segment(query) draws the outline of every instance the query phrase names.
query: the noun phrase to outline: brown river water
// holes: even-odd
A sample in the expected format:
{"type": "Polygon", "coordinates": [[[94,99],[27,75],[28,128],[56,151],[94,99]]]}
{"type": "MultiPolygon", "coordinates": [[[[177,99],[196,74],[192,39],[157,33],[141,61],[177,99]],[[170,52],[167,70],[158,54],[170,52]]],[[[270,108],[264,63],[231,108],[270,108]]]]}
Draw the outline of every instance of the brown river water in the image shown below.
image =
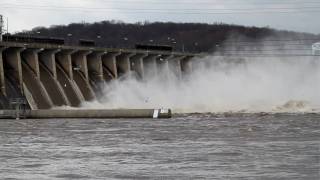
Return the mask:
{"type": "Polygon", "coordinates": [[[287,179],[320,180],[320,114],[189,114],[187,115],[176,115],[171,119],[54,119],[32,120],[0,120],[0,179],[15,180],[32,180],[39,179],[43,180],[82,179],[219,179],[268,180],[287,179]]]}

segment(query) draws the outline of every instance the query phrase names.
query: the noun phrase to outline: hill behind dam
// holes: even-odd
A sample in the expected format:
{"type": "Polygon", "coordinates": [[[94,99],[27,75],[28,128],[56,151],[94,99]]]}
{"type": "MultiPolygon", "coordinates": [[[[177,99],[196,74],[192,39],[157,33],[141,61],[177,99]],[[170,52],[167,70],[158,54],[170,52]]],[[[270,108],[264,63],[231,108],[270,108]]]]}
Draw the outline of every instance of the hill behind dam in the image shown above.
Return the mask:
{"type": "Polygon", "coordinates": [[[248,42],[261,45],[261,42],[266,41],[280,43],[284,45],[292,40],[309,45],[320,40],[320,35],[282,30],[277,30],[266,27],[250,27],[220,23],[209,24],[203,23],[184,23],[162,22],[155,22],[151,23],[147,22],[127,23],[112,20],[92,23],[72,23],[68,25],[53,25],[49,27],[36,27],[29,31],[17,32],[18,35],[47,36],[51,37],[64,38],[67,44],[76,45],[79,39],[95,40],[97,46],[116,48],[134,48],[136,44],[168,45],[173,46],[175,51],[181,51],[198,53],[201,52],[212,52],[226,45],[226,42],[232,43],[233,46],[243,46],[248,44],[248,42]]]}

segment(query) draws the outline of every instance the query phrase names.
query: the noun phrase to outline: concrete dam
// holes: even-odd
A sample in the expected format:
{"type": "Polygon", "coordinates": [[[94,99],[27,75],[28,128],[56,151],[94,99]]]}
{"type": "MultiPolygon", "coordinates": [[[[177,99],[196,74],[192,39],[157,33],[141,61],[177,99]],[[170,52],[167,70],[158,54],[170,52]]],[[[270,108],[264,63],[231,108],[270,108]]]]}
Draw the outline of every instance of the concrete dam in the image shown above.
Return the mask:
{"type": "Polygon", "coordinates": [[[101,93],[101,85],[121,77],[127,74],[132,74],[142,81],[148,77],[157,75],[163,73],[160,69],[168,69],[175,74],[178,78],[182,78],[186,74],[192,70],[192,59],[195,55],[191,54],[166,51],[131,49],[114,49],[97,47],[81,46],[71,46],[41,43],[5,42],[0,42],[0,109],[12,109],[10,101],[17,98],[25,98],[29,110],[42,110],[60,106],[64,106],[79,107],[82,102],[97,99],[101,93]]]}

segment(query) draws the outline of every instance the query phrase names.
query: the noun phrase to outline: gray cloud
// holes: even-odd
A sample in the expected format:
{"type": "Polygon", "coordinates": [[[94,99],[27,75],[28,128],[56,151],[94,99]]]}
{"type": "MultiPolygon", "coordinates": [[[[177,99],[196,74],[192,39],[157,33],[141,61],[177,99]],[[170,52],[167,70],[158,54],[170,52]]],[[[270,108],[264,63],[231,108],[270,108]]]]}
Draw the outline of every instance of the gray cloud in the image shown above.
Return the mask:
{"type": "Polygon", "coordinates": [[[9,27],[10,31],[20,31],[24,29],[30,29],[37,26],[47,26],[59,24],[65,24],[82,21],[91,22],[114,19],[117,20],[122,20],[126,22],[149,21],[201,22],[205,22],[209,23],[220,22],[263,27],[268,26],[273,28],[315,33],[320,35],[320,24],[315,20],[320,14],[320,2],[311,3],[307,0],[301,0],[293,1],[285,0],[281,1],[271,0],[249,0],[245,1],[241,0],[201,0],[197,1],[185,0],[167,1],[169,0],[118,0],[120,1],[112,0],[108,1],[100,0],[45,0],[41,1],[35,0],[2,0],[0,3],[0,13],[9,18],[9,27]],[[265,14],[260,12],[265,10],[265,14]]]}

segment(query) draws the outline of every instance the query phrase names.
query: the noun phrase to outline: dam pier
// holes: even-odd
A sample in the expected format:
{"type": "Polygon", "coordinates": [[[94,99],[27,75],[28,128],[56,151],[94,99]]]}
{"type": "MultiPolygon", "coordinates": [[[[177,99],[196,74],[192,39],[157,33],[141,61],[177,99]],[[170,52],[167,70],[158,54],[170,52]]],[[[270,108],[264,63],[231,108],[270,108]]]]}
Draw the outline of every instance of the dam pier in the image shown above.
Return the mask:
{"type": "Polygon", "coordinates": [[[26,108],[30,110],[46,110],[61,106],[79,107],[82,102],[96,100],[101,94],[102,85],[126,75],[133,76],[142,81],[154,76],[165,75],[170,72],[177,78],[183,78],[184,75],[192,71],[192,66],[191,59],[196,55],[192,54],[157,50],[129,49],[115,49],[85,46],[70,46],[57,44],[10,42],[1,41],[0,44],[0,109],[10,110],[15,109],[11,104],[12,99],[22,98],[26,100],[26,108]]]}

